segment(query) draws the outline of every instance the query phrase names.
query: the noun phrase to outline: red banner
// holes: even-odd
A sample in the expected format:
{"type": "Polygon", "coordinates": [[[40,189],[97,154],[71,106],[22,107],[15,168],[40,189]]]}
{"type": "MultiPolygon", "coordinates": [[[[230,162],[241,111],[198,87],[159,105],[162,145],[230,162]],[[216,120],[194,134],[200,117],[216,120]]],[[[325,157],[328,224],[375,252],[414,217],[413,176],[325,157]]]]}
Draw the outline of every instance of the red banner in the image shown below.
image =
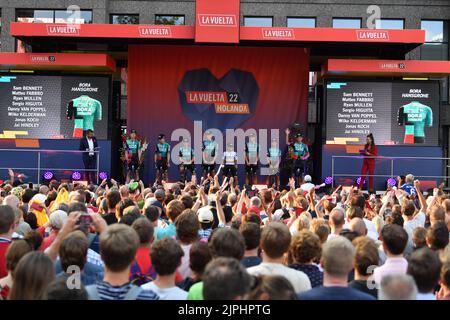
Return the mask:
{"type": "MultiPolygon", "coordinates": [[[[168,141],[175,129],[184,128],[195,137],[194,121],[201,121],[203,131],[214,128],[223,132],[227,129],[255,129],[258,133],[265,128],[272,136],[271,130],[279,131],[280,145],[284,146],[284,129],[297,121],[306,133],[307,125],[309,50],[298,48],[241,47],[209,46],[171,46],[169,51],[165,45],[130,45],[128,55],[128,127],[135,129],[150,142],[152,152],[159,133],[165,133],[168,141]]],[[[144,167],[153,168],[153,164],[149,162],[144,167]]],[[[176,142],[169,141],[173,147],[176,142]]]]}
{"type": "Polygon", "coordinates": [[[240,8],[240,0],[196,0],[196,19],[195,42],[208,42],[231,43],[239,43],[240,8]]]}

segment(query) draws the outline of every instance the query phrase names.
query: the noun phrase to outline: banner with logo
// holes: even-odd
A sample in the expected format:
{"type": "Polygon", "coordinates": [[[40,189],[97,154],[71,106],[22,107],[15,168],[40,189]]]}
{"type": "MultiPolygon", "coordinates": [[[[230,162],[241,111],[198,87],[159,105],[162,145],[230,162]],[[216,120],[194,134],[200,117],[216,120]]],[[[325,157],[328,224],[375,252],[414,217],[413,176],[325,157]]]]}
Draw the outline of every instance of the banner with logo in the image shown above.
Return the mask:
{"type": "MultiPolygon", "coordinates": [[[[348,81],[329,81],[327,85],[327,120],[326,129],[327,144],[364,144],[368,133],[373,134],[377,144],[382,145],[406,145],[437,146],[439,142],[438,136],[440,97],[438,81],[374,81],[370,82],[348,81]]],[[[399,64],[383,64],[381,68],[400,68],[399,64]]]]}
{"type": "Polygon", "coordinates": [[[239,43],[240,11],[240,0],[196,0],[196,23],[195,38],[196,42],[207,42],[230,43],[239,43]]]}
{"type": "MultiPolygon", "coordinates": [[[[0,138],[12,139],[17,138],[48,139],[77,139],[83,136],[83,132],[89,129],[94,130],[96,135],[99,139],[107,139],[109,92],[110,77],[78,76],[60,76],[0,74],[0,138]]],[[[44,56],[35,56],[41,59],[52,59],[44,56]]]]}
{"type": "MultiPolygon", "coordinates": [[[[224,133],[228,129],[256,130],[258,135],[260,129],[267,129],[270,140],[271,130],[275,130],[281,147],[285,146],[284,129],[297,121],[305,132],[307,125],[307,114],[309,53],[306,49],[296,48],[236,47],[154,46],[130,45],[128,55],[129,62],[128,77],[128,129],[135,129],[150,142],[149,153],[154,152],[157,136],[161,133],[166,134],[168,142],[173,146],[180,142],[178,137],[171,138],[176,129],[185,129],[201,141],[203,132],[209,129],[215,129],[224,133]],[[201,125],[201,130],[194,126],[194,122],[201,125]]],[[[148,155],[146,165],[153,180],[153,157],[148,155]]],[[[202,147],[193,145],[196,150],[202,147]]],[[[178,176],[175,169],[173,175],[178,176]]]]}

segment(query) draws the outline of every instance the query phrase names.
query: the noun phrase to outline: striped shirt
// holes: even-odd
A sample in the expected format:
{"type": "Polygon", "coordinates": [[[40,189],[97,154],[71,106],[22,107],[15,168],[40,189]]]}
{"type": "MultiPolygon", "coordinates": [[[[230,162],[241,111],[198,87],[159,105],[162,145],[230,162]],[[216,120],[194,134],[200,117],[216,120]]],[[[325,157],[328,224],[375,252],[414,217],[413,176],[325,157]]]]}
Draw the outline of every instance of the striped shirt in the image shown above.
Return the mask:
{"type": "MultiPolygon", "coordinates": [[[[108,283],[104,281],[99,281],[96,285],[99,296],[101,300],[124,300],[125,296],[130,289],[134,284],[128,283],[121,286],[113,286],[108,283]]],[[[151,290],[143,290],[139,294],[136,300],[159,300],[159,296],[151,290]]]]}

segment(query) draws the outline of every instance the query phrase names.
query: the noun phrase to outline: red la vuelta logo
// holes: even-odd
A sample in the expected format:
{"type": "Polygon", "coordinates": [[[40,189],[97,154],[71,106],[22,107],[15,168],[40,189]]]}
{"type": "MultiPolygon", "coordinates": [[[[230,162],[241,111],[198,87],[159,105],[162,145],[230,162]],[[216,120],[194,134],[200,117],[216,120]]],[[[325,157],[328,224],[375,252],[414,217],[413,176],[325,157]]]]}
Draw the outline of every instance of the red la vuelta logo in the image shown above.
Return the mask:
{"type": "Polygon", "coordinates": [[[272,39],[295,39],[295,34],[293,29],[279,28],[262,28],[262,34],[263,38],[272,39]]]}
{"type": "Polygon", "coordinates": [[[47,32],[49,35],[66,36],[78,36],[79,34],[80,27],[76,25],[62,24],[54,24],[50,25],[47,25],[47,32]]]}
{"type": "Polygon", "coordinates": [[[149,26],[143,26],[139,27],[139,33],[140,37],[161,38],[172,37],[172,33],[170,28],[169,27],[149,26]]]}
{"type": "Polygon", "coordinates": [[[371,41],[384,41],[384,40],[388,41],[389,39],[389,32],[387,31],[373,30],[356,30],[358,40],[371,41]]]}
{"type": "Polygon", "coordinates": [[[220,27],[233,27],[237,26],[237,20],[235,15],[210,14],[199,14],[198,17],[199,23],[201,26],[220,27]]]}

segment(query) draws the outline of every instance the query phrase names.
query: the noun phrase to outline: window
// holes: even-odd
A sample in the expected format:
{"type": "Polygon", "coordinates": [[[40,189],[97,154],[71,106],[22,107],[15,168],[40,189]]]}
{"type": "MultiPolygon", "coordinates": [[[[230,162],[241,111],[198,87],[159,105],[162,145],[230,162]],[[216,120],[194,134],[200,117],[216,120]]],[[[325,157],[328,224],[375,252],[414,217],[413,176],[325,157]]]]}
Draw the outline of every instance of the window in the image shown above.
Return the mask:
{"type": "Polygon", "coordinates": [[[51,10],[43,10],[23,9],[18,9],[16,12],[16,19],[18,22],[37,23],[53,23],[54,21],[54,12],[51,10]]]}
{"type": "MultiPolygon", "coordinates": [[[[90,24],[93,22],[92,17],[92,10],[81,10],[78,12],[67,10],[59,10],[27,9],[16,9],[16,22],[33,23],[62,23],[85,24],[90,24]]],[[[20,53],[27,52],[31,52],[31,47],[27,46],[20,40],[16,40],[16,51],[20,53]]]]}
{"type": "Polygon", "coordinates": [[[80,10],[79,12],[67,10],[55,10],[54,13],[55,15],[54,20],[55,18],[55,23],[64,23],[85,24],[90,24],[93,22],[92,19],[92,11],[84,10],[80,10]]]}
{"type": "Polygon", "coordinates": [[[184,25],[185,23],[185,16],[183,15],[156,15],[155,18],[155,24],[160,25],[184,25]]]}
{"type": "Polygon", "coordinates": [[[402,19],[380,19],[376,20],[376,29],[404,29],[404,20],[402,19]]]}
{"type": "Polygon", "coordinates": [[[69,23],[88,24],[92,23],[92,10],[81,10],[78,12],[63,10],[48,10],[20,9],[16,9],[16,21],[20,22],[37,23],[69,23]]]}
{"type": "Polygon", "coordinates": [[[449,33],[447,21],[429,20],[422,20],[421,25],[421,29],[426,31],[426,43],[421,46],[421,60],[449,60],[448,50],[449,52],[448,43],[448,33],[449,33]]]}
{"type": "Polygon", "coordinates": [[[300,28],[315,28],[316,26],[316,19],[314,18],[304,18],[290,17],[288,18],[287,19],[287,27],[300,28]]]}
{"type": "Polygon", "coordinates": [[[273,18],[271,17],[244,17],[244,26],[255,27],[272,27],[273,25],[273,18]]]}
{"type": "Polygon", "coordinates": [[[139,24],[139,15],[137,14],[112,14],[114,15],[110,15],[110,23],[113,24],[139,24]]]}
{"type": "Polygon", "coordinates": [[[357,29],[361,28],[361,18],[333,18],[333,28],[348,28],[357,29]]]}

